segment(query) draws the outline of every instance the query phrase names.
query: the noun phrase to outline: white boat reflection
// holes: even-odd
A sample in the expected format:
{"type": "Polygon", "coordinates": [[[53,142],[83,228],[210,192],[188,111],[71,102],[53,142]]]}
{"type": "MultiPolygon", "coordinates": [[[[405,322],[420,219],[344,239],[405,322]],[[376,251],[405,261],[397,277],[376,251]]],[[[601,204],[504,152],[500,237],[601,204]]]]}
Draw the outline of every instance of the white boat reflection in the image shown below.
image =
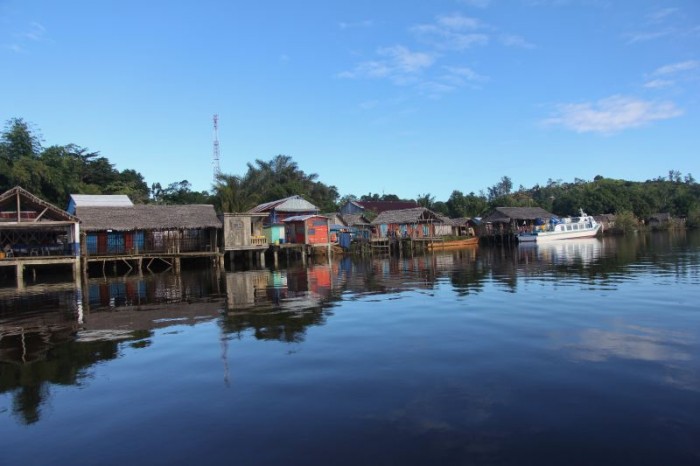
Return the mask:
{"type": "Polygon", "coordinates": [[[554,264],[589,264],[599,259],[603,253],[603,242],[597,238],[587,238],[585,239],[575,239],[563,241],[540,243],[521,243],[517,246],[520,252],[529,258],[542,262],[554,264]]]}

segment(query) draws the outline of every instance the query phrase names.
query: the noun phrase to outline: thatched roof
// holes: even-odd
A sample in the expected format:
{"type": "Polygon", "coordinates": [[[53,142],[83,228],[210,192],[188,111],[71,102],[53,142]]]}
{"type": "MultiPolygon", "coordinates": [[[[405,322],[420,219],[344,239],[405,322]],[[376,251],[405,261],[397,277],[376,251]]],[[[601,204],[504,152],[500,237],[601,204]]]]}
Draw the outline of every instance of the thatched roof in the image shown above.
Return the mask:
{"type": "Polygon", "coordinates": [[[452,226],[457,226],[453,219],[451,219],[448,217],[444,215],[440,214],[436,214],[437,216],[444,224],[452,226]]]}
{"type": "Polygon", "coordinates": [[[554,216],[553,214],[539,207],[497,207],[487,216],[483,218],[483,223],[494,222],[501,222],[508,223],[512,221],[521,221],[525,220],[529,221],[533,221],[538,218],[547,220],[554,216]]]}
{"type": "Polygon", "coordinates": [[[32,210],[37,212],[40,216],[38,222],[76,222],[79,220],[65,211],[45,201],[19,186],[16,186],[0,195],[0,211],[6,211],[17,212],[18,203],[20,210],[32,210]]]}
{"type": "Polygon", "coordinates": [[[344,223],[348,226],[360,226],[369,225],[370,223],[363,214],[343,214],[341,217],[344,223]]]}
{"type": "Polygon", "coordinates": [[[135,205],[131,207],[78,207],[76,213],[81,222],[81,228],[86,231],[98,231],[111,230],[122,231],[143,230],[178,229],[222,228],[222,224],[212,205],[135,205]]]}
{"type": "Polygon", "coordinates": [[[455,218],[451,219],[454,226],[469,226],[473,221],[471,217],[461,217],[459,218],[455,218]]]}
{"type": "Polygon", "coordinates": [[[443,223],[435,212],[433,212],[426,208],[418,207],[418,208],[395,210],[386,211],[381,213],[372,222],[373,225],[388,224],[398,224],[433,223],[443,223]]]}

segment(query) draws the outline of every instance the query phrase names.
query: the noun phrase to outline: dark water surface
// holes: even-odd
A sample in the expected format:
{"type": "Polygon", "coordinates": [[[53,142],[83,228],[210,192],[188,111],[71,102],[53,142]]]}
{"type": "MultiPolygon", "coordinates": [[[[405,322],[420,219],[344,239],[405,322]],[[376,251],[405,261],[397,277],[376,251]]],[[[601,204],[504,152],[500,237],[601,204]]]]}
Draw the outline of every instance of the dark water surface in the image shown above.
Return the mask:
{"type": "Polygon", "coordinates": [[[85,291],[60,283],[30,285],[20,294],[7,282],[0,292],[0,465],[62,464],[83,465],[105,464],[378,465],[383,464],[700,465],[700,234],[683,232],[566,242],[547,247],[475,248],[404,259],[345,259],[303,268],[222,273],[206,270],[91,280],[85,291]]]}

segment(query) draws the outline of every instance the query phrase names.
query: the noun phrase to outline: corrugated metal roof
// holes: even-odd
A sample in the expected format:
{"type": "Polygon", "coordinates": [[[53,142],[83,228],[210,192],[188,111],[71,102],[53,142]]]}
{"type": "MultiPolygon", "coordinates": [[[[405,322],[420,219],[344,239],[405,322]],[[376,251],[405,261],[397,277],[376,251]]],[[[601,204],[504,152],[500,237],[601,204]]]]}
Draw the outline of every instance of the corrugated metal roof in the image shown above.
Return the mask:
{"type": "Polygon", "coordinates": [[[310,212],[308,211],[318,212],[319,210],[316,206],[302,198],[301,196],[296,195],[290,197],[258,205],[249,211],[250,213],[265,212],[273,209],[279,212],[310,212]]]}
{"type": "Polygon", "coordinates": [[[367,210],[372,210],[378,214],[390,210],[402,210],[420,207],[415,201],[353,201],[353,204],[367,210]]]}
{"type": "Polygon", "coordinates": [[[78,194],[71,194],[70,197],[73,201],[76,207],[97,207],[101,206],[120,207],[129,207],[134,205],[127,195],[100,195],[78,194]]]}
{"type": "Polygon", "coordinates": [[[321,218],[328,219],[327,217],[319,215],[315,215],[311,214],[312,215],[305,215],[293,216],[285,219],[284,222],[300,221],[304,221],[315,217],[321,218]]]}

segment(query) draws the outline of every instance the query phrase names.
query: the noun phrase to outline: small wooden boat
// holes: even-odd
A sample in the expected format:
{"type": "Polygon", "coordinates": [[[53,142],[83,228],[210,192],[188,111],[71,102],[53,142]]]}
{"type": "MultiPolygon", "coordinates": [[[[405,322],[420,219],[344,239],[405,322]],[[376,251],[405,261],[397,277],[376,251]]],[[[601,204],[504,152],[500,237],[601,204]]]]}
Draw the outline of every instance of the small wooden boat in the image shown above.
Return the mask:
{"type": "Polygon", "coordinates": [[[465,247],[469,246],[478,245],[480,239],[476,236],[472,236],[467,238],[454,240],[450,240],[440,241],[428,243],[428,249],[449,249],[465,247]]]}

